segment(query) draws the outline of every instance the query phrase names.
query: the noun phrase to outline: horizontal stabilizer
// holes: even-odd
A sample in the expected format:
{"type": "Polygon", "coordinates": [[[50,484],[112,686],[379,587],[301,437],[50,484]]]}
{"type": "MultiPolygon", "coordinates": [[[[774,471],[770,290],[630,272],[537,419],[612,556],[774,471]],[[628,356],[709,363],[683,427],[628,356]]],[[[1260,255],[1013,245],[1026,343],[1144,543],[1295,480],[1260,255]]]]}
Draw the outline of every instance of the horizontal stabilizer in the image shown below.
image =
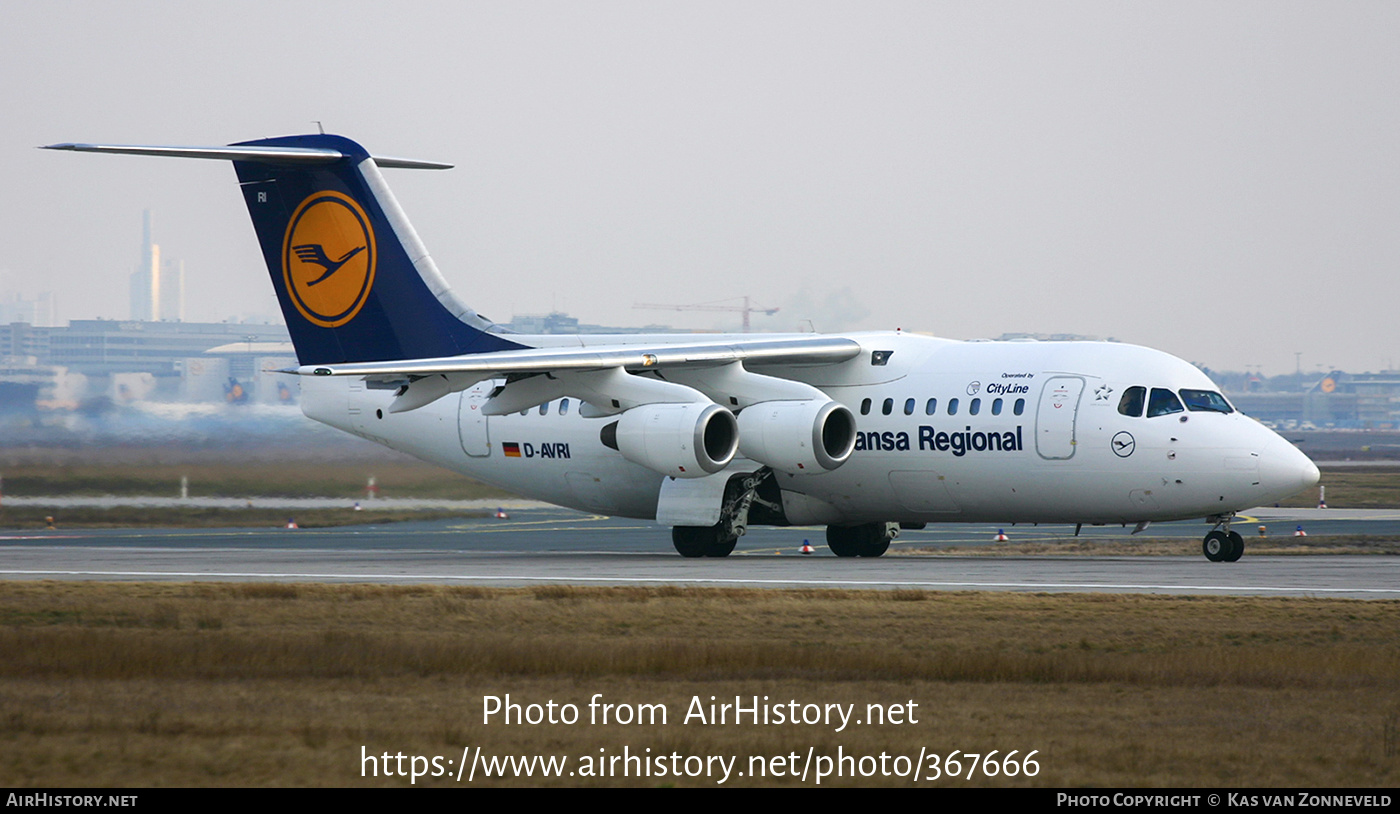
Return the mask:
{"type": "MultiPolygon", "coordinates": [[[[230,160],[272,164],[321,165],[332,163],[345,157],[345,153],[335,149],[238,145],[217,147],[87,144],[80,143],[61,143],[41,147],[45,149],[84,152],[230,160]]],[[[377,166],[385,168],[426,169],[450,169],[453,165],[444,163],[388,157],[372,157],[377,166]]]]}

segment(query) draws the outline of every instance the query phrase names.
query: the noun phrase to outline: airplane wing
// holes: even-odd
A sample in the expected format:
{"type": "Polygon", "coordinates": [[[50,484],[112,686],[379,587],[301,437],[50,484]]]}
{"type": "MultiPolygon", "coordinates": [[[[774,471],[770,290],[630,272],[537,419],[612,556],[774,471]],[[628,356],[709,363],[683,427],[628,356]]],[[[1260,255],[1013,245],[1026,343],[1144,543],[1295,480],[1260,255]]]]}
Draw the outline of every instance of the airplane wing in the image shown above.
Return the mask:
{"type": "Polygon", "coordinates": [[[508,414],[563,396],[573,396],[587,401],[594,415],[611,415],[641,404],[711,400],[737,407],[772,399],[806,399],[816,396],[815,389],[802,383],[751,373],[743,364],[797,366],[841,363],[860,354],[862,345],[847,336],[796,336],[717,341],[522,349],[449,357],[378,362],[307,365],[288,371],[311,376],[362,376],[372,388],[399,390],[390,412],[409,411],[487,379],[506,378],[507,384],[492,395],[486,414],[508,414]]]}
{"type": "Polygon", "coordinates": [[[844,361],[858,354],[861,346],[853,339],[836,336],[760,339],[706,343],[687,343],[652,345],[618,345],[597,347],[541,348],[483,353],[452,357],[381,362],[309,365],[297,369],[301,375],[420,376],[447,373],[539,373],[560,370],[584,370],[620,367],[633,371],[679,366],[709,366],[738,361],[746,361],[763,364],[825,364],[844,361]]]}

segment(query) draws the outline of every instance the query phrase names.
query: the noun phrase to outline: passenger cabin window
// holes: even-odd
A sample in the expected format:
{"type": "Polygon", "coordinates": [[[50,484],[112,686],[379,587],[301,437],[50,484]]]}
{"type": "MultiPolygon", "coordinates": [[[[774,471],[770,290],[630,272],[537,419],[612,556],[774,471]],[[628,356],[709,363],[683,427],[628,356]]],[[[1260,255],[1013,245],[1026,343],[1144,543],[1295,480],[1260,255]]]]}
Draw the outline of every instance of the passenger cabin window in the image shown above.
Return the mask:
{"type": "Polygon", "coordinates": [[[976,415],[980,412],[981,398],[973,398],[969,404],[969,415],[976,415]]]}
{"type": "Polygon", "coordinates": [[[948,415],[956,415],[957,413],[959,403],[959,399],[955,398],[949,399],[947,411],[948,415]]]}
{"type": "Polygon", "coordinates": [[[915,409],[916,401],[914,398],[908,398],[905,403],[904,408],[905,415],[912,415],[915,409]]]}
{"type": "Polygon", "coordinates": [[[1152,388],[1148,403],[1147,417],[1155,417],[1185,411],[1176,394],[1169,390],[1161,388],[1152,388]]]}
{"type": "Polygon", "coordinates": [[[561,400],[558,412],[559,415],[566,415],[569,409],[570,401],[567,397],[561,400]]]}
{"type": "Polygon", "coordinates": [[[1213,391],[1182,389],[1179,393],[1188,410],[1195,412],[1213,411],[1227,414],[1234,411],[1221,394],[1213,391]]]}
{"type": "Polygon", "coordinates": [[[1013,410],[1014,414],[1015,415],[1019,416],[1023,414],[1025,405],[1025,399],[1019,397],[1015,402],[1013,410]]]}
{"type": "Polygon", "coordinates": [[[869,398],[864,398],[860,407],[860,415],[868,415],[870,412],[872,404],[872,400],[869,398]]]}
{"type": "Polygon", "coordinates": [[[547,415],[549,406],[549,402],[545,402],[540,404],[538,410],[540,416],[547,415]]]}
{"type": "Polygon", "coordinates": [[[995,416],[999,416],[1001,413],[1003,405],[1003,399],[997,398],[992,402],[991,413],[995,416]]]}
{"type": "Polygon", "coordinates": [[[1133,386],[1124,391],[1118,407],[1120,414],[1131,417],[1141,417],[1146,397],[1146,388],[1141,386],[1133,386]]]}
{"type": "Polygon", "coordinates": [[[926,415],[934,415],[937,408],[937,398],[931,398],[927,400],[925,408],[926,415]]]}
{"type": "Polygon", "coordinates": [[[893,398],[885,398],[882,404],[882,414],[887,416],[892,414],[893,408],[893,398]]]}

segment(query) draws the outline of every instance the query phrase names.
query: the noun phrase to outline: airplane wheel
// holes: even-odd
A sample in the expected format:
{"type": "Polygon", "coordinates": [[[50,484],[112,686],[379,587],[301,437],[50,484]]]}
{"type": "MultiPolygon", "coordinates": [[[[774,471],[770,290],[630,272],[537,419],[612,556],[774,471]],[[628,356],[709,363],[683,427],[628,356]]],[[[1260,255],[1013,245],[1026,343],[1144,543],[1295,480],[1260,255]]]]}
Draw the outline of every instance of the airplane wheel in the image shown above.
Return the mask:
{"type": "Polygon", "coordinates": [[[879,557],[887,551],[890,544],[890,537],[885,523],[872,523],[856,526],[827,526],[827,546],[837,557],[879,557]]]}
{"type": "Polygon", "coordinates": [[[672,529],[673,544],[676,550],[681,556],[689,558],[696,558],[705,556],[709,548],[709,542],[714,536],[713,529],[706,527],[685,527],[677,526],[672,529]]]}
{"type": "MultiPolygon", "coordinates": [[[[1203,541],[1203,553],[1207,559],[1213,562],[1222,562],[1234,547],[1226,533],[1218,530],[1213,530],[1206,535],[1203,541]]],[[[1241,541],[1241,551],[1244,546],[1241,541]]]]}
{"type": "Polygon", "coordinates": [[[891,539],[885,532],[884,524],[876,524],[872,527],[872,531],[863,544],[860,553],[861,557],[879,557],[886,553],[890,545],[891,539]]]}
{"type": "Polygon", "coordinates": [[[1243,537],[1238,532],[1230,531],[1228,536],[1231,547],[1227,555],[1222,557],[1222,561],[1229,562],[1235,562],[1239,560],[1244,552],[1245,544],[1243,537]]]}
{"type": "Polygon", "coordinates": [[[710,546],[705,556],[712,557],[726,557],[732,553],[737,543],[737,538],[725,537],[717,533],[716,538],[710,546]]]}
{"type": "Polygon", "coordinates": [[[827,526],[826,535],[828,548],[838,557],[855,557],[861,554],[860,526],[833,526],[827,526]]]}
{"type": "Polygon", "coordinates": [[[734,549],[738,539],[724,536],[718,525],[707,527],[673,527],[672,532],[673,545],[680,555],[687,558],[710,557],[727,557],[734,549]]]}

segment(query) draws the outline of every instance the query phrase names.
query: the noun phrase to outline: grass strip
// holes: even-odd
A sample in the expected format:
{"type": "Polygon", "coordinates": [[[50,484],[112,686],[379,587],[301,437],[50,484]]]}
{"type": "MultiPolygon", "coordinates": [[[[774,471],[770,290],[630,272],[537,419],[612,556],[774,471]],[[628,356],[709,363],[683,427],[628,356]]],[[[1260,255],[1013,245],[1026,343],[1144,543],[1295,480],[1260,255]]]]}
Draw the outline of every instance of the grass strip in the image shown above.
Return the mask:
{"type": "MultiPolygon", "coordinates": [[[[361,776],[360,751],[459,756],[465,745],[513,754],[618,754],[622,749],[764,757],[815,748],[818,754],[901,754],[1040,750],[1041,773],[1033,778],[975,777],[971,785],[1224,786],[1393,786],[1400,778],[1396,733],[1400,718],[1400,602],[1308,599],[737,589],[319,585],[264,583],[167,584],[20,582],[0,586],[0,782],[9,785],[407,785],[407,779],[361,776]],[[917,704],[918,724],[830,727],[681,723],[692,703],[732,702],[735,696],[816,703],[917,704]],[[483,722],[483,696],[508,694],[518,703],[574,703],[585,710],[594,693],[615,704],[661,704],[671,713],[666,725],[507,725],[483,722]]],[[[523,777],[478,778],[478,785],[714,785],[702,779],[523,777]]],[[[908,779],[875,776],[835,784],[909,785],[908,779]]],[[[745,777],[730,784],[802,785],[798,780],[745,777]]],[[[418,784],[457,785],[442,778],[418,784]]]]}

